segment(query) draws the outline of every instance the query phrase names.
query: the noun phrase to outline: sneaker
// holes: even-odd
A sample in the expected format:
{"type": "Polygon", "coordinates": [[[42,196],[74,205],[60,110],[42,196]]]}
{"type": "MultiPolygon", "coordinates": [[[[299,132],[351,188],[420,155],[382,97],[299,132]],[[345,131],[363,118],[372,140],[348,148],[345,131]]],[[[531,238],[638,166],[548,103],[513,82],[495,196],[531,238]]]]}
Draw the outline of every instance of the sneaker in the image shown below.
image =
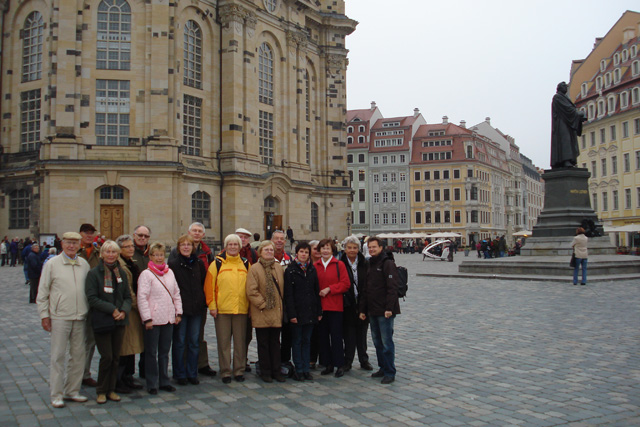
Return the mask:
{"type": "Polygon", "coordinates": [[[96,402],[99,404],[105,404],[107,401],[107,396],[104,394],[98,394],[97,397],[96,402]]]}
{"type": "Polygon", "coordinates": [[[66,395],[62,398],[65,400],[68,400],[81,403],[89,401],[87,400],[89,399],[85,396],[78,394],[74,394],[76,395],[66,395]]]}
{"type": "Polygon", "coordinates": [[[51,403],[54,408],[61,408],[65,407],[65,403],[64,403],[63,399],[59,398],[51,400],[51,403]]]}
{"type": "Polygon", "coordinates": [[[381,381],[382,384],[390,384],[394,382],[395,381],[395,377],[384,376],[382,380],[381,381]]]}
{"type": "Polygon", "coordinates": [[[121,397],[117,394],[114,392],[110,392],[107,396],[108,399],[112,401],[118,402],[121,401],[121,397]]]}
{"type": "Polygon", "coordinates": [[[384,373],[383,373],[382,369],[381,369],[376,372],[372,374],[371,375],[372,378],[379,378],[384,377],[384,373]]]}

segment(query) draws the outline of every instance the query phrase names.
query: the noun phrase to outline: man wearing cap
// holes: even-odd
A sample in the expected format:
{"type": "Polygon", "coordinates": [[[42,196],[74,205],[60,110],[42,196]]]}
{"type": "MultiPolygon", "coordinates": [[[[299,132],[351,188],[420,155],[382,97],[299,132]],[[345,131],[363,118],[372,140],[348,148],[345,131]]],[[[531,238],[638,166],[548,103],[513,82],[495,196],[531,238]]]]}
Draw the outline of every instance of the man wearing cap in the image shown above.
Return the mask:
{"type": "MultiPolygon", "coordinates": [[[[90,270],[98,265],[100,260],[99,251],[93,244],[95,236],[96,228],[91,224],[85,223],[80,226],[79,235],[81,236],[80,247],[76,254],[88,262],[90,270]]],[[[91,376],[90,370],[93,356],[95,351],[95,339],[91,323],[90,314],[86,315],[86,323],[85,332],[86,336],[85,341],[86,346],[85,361],[85,366],[82,383],[83,385],[91,387],[97,387],[97,382],[91,376]]]]}
{"type": "Polygon", "coordinates": [[[74,232],[68,232],[63,235],[62,244],[62,253],[46,263],[43,269],[38,288],[37,303],[43,329],[51,334],[50,385],[51,404],[57,409],[65,406],[64,399],[79,402],[86,402],[88,398],[79,394],[85,363],[85,338],[86,318],[89,308],[85,292],[85,280],[90,268],[88,262],[76,255],[80,246],[81,235],[74,232]],[[65,376],[65,364],[67,357],[67,347],[70,355],[65,376]]]}
{"type": "MultiPolygon", "coordinates": [[[[203,261],[206,270],[208,270],[210,263],[214,261],[214,256],[211,250],[203,240],[205,236],[206,228],[201,222],[194,222],[189,226],[188,235],[193,239],[195,248],[195,253],[198,258],[203,261]]],[[[211,368],[209,364],[207,343],[204,339],[204,334],[208,311],[207,307],[203,307],[204,314],[201,318],[201,322],[199,336],[198,372],[203,375],[210,376],[214,376],[218,373],[211,368]]],[[[177,260],[178,256],[178,248],[174,247],[171,251],[169,256],[168,263],[177,260]]]]}

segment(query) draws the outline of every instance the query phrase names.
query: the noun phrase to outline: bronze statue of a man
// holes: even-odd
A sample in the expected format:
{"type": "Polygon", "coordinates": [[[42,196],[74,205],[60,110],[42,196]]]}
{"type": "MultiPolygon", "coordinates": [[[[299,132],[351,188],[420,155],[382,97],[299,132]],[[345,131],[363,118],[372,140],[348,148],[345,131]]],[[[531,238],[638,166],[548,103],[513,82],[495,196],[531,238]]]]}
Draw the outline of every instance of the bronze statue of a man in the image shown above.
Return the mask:
{"type": "Polygon", "coordinates": [[[570,99],[567,94],[568,87],[565,82],[560,82],[557,87],[557,91],[553,98],[552,105],[552,124],[551,147],[551,169],[573,167],[577,164],[577,158],[579,154],[578,136],[582,135],[582,122],[586,120],[583,112],[577,110],[576,106],[570,99]]]}

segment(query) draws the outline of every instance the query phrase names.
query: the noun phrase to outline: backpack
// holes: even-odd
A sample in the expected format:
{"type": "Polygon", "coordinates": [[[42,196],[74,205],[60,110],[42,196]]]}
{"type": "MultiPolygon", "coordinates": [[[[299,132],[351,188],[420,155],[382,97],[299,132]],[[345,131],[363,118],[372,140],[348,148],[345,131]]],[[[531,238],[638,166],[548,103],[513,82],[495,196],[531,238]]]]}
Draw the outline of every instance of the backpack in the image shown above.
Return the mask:
{"type": "MultiPolygon", "coordinates": [[[[397,283],[398,285],[397,290],[398,298],[405,298],[408,290],[408,271],[405,267],[396,265],[397,273],[397,283]]],[[[394,259],[389,258],[389,260],[395,263],[394,259]]]]}
{"type": "MultiPolygon", "coordinates": [[[[217,272],[219,272],[222,264],[222,260],[227,258],[226,257],[226,253],[223,253],[215,257],[216,271],[217,272]]],[[[241,258],[241,259],[248,272],[250,265],[250,264],[248,260],[242,257],[241,258]]]]}

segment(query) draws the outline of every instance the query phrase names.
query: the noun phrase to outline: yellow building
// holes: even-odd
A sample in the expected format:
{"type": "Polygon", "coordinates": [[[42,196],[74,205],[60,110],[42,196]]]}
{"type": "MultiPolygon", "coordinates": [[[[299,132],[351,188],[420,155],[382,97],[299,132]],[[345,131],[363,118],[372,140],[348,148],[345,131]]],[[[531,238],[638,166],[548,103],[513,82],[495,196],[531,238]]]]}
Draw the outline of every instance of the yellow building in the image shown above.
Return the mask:
{"type": "Polygon", "coordinates": [[[0,234],[14,237],[77,230],[81,223],[90,222],[112,239],[142,223],[152,228],[152,238],[172,242],[196,219],[208,226],[207,238],[218,241],[240,226],[263,235],[277,226],[291,226],[297,239],[345,235],[350,207],[350,186],[346,169],[346,60],[345,38],[358,24],[344,15],[344,1],[227,0],[179,2],[126,0],[44,1],[29,0],[4,3],[1,100],[0,234]]]}
{"type": "MultiPolygon", "coordinates": [[[[640,223],[640,54],[640,13],[626,11],[604,38],[598,38],[591,53],[583,60],[573,62],[569,94],[588,119],[583,126],[578,164],[592,173],[589,183],[593,208],[605,227],[614,227],[640,223]]],[[[622,233],[618,235],[617,245],[630,246],[632,234],[622,233]]],[[[633,245],[640,245],[640,240],[633,245]]]]}

